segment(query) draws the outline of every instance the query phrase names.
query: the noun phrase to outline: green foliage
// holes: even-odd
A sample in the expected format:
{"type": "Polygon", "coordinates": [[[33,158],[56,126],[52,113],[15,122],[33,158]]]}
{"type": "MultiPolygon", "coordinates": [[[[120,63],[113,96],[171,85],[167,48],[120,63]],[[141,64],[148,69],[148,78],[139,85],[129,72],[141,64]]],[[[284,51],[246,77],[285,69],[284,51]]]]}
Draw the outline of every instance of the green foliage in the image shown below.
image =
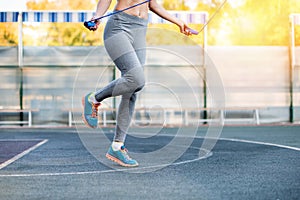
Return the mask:
{"type": "Polygon", "coordinates": [[[14,30],[17,30],[17,24],[11,23],[0,23],[0,46],[16,46],[17,44],[18,39],[17,32],[14,30]]]}
{"type": "MultiPolygon", "coordinates": [[[[156,45],[190,45],[201,44],[203,43],[203,39],[202,34],[201,34],[197,36],[190,36],[190,38],[180,33],[179,29],[173,25],[171,24],[153,24],[148,26],[150,27],[148,28],[146,40],[147,40],[147,45],[153,46],[156,45]]],[[[195,29],[200,29],[199,25],[190,25],[191,27],[195,29]]]]}
{"type": "Polygon", "coordinates": [[[27,8],[30,10],[94,10],[96,3],[96,1],[92,0],[78,1],[80,0],[42,0],[38,1],[34,0],[29,0],[27,3],[27,8]]]}
{"type": "MultiPolygon", "coordinates": [[[[215,16],[208,27],[209,43],[211,45],[288,45],[289,41],[289,15],[292,13],[300,13],[300,0],[266,0],[262,1],[244,0],[228,0],[227,4],[215,16]]],[[[221,2],[214,0],[211,5],[200,3],[198,5],[197,10],[204,10],[208,11],[211,17],[215,13],[217,8],[221,2]]],[[[299,38],[299,31],[296,31],[296,38],[299,38]]],[[[300,44],[298,39],[296,43],[300,44]]]]}
{"type": "Polygon", "coordinates": [[[24,35],[23,33],[24,41],[24,45],[35,46],[78,46],[99,45],[103,44],[102,37],[99,33],[103,31],[103,25],[99,27],[99,32],[90,32],[84,27],[82,23],[44,23],[37,25],[28,25],[24,26],[24,35]]]}
{"type": "Polygon", "coordinates": [[[185,1],[183,0],[163,0],[163,4],[162,4],[165,9],[170,10],[188,10],[189,8],[185,5],[185,1]]]}

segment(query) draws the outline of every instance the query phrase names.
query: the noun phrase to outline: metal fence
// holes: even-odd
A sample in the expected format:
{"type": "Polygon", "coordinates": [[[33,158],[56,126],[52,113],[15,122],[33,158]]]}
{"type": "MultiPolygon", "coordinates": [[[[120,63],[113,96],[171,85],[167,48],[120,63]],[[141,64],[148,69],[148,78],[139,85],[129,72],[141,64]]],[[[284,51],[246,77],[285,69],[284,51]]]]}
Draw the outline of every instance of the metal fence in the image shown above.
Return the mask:
{"type": "MultiPolygon", "coordinates": [[[[300,121],[300,60],[295,58],[300,57],[300,48],[292,46],[290,55],[288,47],[245,47],[233,46],[229,47],[207,46],[204,39],[204,43],[198,46],[163,46],[147,47],[148,55],[145,70],[147,85],[139,96],[134,122],[135,124],[186,125],[204,122],[215,119],[221,119],[222,123],[259,123],[300,121]],[[205,84],[205,78],[209,75],[213,76],[218,75],[222,80],[222,86],[225,92],[224,108],[214,108],[212,93],[205,84]],[[218,74],[209,74],[205,68],[212,64],[216,69],[218,74]],[[212,62],[207,62],[204,58],[208,59],[212,62]],[[203,49],[207,53],[205,57],[203,49]]],[[[18,47],[0,47],[0,71],[1,75],[0,86],[0,107],[2,111],[0,117],[2,121],[27,120],[34,125],[72,125],[79,122],[81,109],[80,100],[85,93],[102,87],[118,76],[118,74],[103,47],[33,47],[23,46],[21,41],[18,47]],[[31,116],[19,109],[32,110],[31,116]],[[3,112],[14,108],[18,113],[3,112]]],[[[42,22],[51,20],[72,22],[86,19],[93,12],[89,12],[85,15],[80,12],[57,12],[54,16],[53,12],[40,12],[8,13],[4,14],[0,11],[0,21],[5,22],[11,21],[19,23],[19,33],[23,22],[28,21],[42,22]]],[[[100,116],[104,126],[114,122],[118,98],[112,98],[104,101],[103,111],[100,116]]],[[[190,22],[204,23],[208,16],[204,13],[185,13],[179,13],[190,22]]],[[[151,15],[150,20],[154,23],[161,23],[160,19],[151,15]]]]}

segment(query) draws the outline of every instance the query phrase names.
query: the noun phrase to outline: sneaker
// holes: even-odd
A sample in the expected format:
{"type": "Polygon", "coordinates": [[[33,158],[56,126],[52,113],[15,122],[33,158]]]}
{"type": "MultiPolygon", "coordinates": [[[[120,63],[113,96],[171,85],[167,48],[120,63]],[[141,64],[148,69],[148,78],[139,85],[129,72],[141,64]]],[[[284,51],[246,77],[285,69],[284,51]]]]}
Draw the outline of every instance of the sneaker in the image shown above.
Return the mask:
{"type": "Polygon", "coordinates": [[[82,98],[82,104],[84,108],[83,111],[82,116],[84,123],[88,126],[92,128],[97,128],[98,122],[98,107],[102,104],[100,103],[95,103],[90,100],[91,97],[94,93],[91,92],[82,98]]]}
{"type": "Polygon", "coordinates": [[[117,163],[122,166],[127,167],[134,167],[138,166],[138,162],[129,157],[127,149],[123,146],[122,146],[120,150],[116,151],[113,150],[111,146],[110,147],[106,155],[107,158],[112,161],[117,163]]]}

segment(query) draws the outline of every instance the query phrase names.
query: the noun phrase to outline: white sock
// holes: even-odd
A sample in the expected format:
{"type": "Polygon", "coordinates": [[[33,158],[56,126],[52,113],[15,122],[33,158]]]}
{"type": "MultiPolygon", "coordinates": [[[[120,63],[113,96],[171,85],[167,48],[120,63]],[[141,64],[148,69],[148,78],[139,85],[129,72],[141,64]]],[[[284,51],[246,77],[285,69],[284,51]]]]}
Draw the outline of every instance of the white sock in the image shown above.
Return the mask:
{"type": "Polygon", "coordinates": [[[121,147],[125,144],[123,142],[119,142],[113,141],[112,144],[112,149],[115,151],[117,151],[121,149],[121,147]]]}
{"type": "Polygon", "coordinates": [[[98,103],[100,103],[96,100],[95,95],[95,93],[93,93],[93,94],[89,96],[89,102],[98,103]]]}

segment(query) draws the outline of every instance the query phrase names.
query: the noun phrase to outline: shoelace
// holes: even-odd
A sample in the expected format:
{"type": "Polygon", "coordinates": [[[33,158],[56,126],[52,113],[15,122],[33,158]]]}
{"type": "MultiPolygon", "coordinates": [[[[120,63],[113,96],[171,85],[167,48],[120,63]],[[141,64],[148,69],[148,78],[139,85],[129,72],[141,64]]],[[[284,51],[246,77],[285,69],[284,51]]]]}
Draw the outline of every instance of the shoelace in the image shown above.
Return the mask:
{"type": "Polygon", "coordinates": [[[93,118],[97,118],[98,116],[98,107],[102,104],[100,103],[93,103],[92,101],[92,112],[91,117],[93,118]]]}
{"type": "Polygon", "coordinates": [[[122,146],[121,149],[121,150],[123,153],[126,159],[131,160],[131,159],[128,154],[128,150],[124,147],[126,146],[122,146]]]}

